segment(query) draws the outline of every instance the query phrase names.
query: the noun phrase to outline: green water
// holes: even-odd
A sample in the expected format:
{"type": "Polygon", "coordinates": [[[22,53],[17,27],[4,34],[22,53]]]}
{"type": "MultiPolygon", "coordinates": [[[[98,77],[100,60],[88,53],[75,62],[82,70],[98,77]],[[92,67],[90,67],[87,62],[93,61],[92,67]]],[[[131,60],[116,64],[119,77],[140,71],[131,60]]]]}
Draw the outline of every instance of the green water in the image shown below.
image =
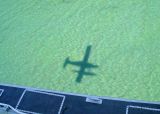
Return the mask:
{"type": "Polygon", "coordinates": [[[12,0],[0,0],[0,83],[14,84],[62,91],[95,95],[116,97],[151,101],[160,101],[160,21],[160,11],[159,13],[160,0],[80,0],[12,0]],[[89,62],[100,66],[96,69],[91,69],[92,72],[96,73],[96,76],[84,76],[81,83],[76,83],[77,74],[71,70],[78,70],[80,67],[70,66],[63,70],[63,64],[67,56],[69,56],[71,60],[76,61],[82,60],[86,49],[87,45],[92,45],[91,56],[90,54],[89,62]]]}

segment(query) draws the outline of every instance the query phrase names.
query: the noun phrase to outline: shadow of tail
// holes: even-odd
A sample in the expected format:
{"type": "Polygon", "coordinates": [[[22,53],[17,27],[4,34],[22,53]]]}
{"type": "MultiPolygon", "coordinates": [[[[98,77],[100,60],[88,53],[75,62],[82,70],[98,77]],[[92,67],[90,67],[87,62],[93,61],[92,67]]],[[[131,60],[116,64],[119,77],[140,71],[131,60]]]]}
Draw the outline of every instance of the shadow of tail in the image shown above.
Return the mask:
{"type": "Polygon", "coordinates": [[[64,65],[63,63],[63,68],[67,68],[66,67],[68,64],[70,60],[69,61],[69,57],[68,56],[65,60],[64,65]]]}

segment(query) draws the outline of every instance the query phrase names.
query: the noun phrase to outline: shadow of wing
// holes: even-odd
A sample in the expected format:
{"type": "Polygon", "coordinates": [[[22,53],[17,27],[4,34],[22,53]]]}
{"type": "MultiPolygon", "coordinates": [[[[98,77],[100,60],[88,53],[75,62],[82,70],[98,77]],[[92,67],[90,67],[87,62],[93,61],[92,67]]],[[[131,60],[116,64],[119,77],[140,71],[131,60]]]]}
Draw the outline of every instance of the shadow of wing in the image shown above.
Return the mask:
{"type": "Polygon", "coordinates": [[[90,72],[85,72],[82,74],[87,75],[93,76],[97,74],[90,72]]]}
{"type": "Polygon", "coordinates": [[[91,75],[92,76],[97,74],[90,72],[82,72],[75,70],[72,71],[75,72],[79,74],[80,76],[85,75],[91,75]]]}

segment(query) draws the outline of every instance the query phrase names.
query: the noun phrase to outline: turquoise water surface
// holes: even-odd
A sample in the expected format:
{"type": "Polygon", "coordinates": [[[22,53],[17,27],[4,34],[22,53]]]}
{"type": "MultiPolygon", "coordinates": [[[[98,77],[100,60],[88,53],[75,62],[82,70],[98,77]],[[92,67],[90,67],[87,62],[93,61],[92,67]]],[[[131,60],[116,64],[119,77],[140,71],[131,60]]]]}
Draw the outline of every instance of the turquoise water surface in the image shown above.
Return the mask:
{"type": "Polygon", "coordinates": [[[0,83],[14,84],[41,88],[69,92],[93,95],[106,96],[152,101],[160,101],[160,39],[160,14],[159,10],[160,2],[159,0],[92,0],[29,0],[0,0],[0,83]],[[88,45],[92,45],[90,56],[88,62],[98,65],[98,68],[89,70],[97,75],[94,76],[88,76],[84,75],[81,82],[77,84],[76,79],[78,74],[73,72],[73,70],[79,70],[79,67],[68,65],[64,70],[63,65],[67,57],[74,61],[78,61],[82,60],[85,54],[85,51],[88,45]]]}

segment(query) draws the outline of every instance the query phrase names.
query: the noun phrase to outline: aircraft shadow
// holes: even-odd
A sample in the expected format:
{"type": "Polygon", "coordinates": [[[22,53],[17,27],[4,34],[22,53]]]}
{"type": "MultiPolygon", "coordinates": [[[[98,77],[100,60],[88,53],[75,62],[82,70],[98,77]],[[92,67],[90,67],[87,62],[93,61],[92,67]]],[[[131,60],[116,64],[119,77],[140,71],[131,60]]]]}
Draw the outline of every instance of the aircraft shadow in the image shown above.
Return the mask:
{"type": "Polygon", "coordinates": [[[63,63],[63,68],[67,68],[65,67],[70,64],[71,65],[78,66],[81,68],[78,70],[73,70],[73,72],[76,72],[78,74],[76,80],[77,83],[80,83],[82,80],[83,76],[92,76],[97,75],[95,73],[91,72],[90,73],[91,69],[96,68],[98,68],[98,65],[96,65],[89,63],[88,62],[89,57],[91,52],[91,47],[93,46],[90,45],[88,46],[87,47],[84,57],[82,61],[71,61],[68,56],[67,59],[66,57],[64,64],[63,63]]]}

